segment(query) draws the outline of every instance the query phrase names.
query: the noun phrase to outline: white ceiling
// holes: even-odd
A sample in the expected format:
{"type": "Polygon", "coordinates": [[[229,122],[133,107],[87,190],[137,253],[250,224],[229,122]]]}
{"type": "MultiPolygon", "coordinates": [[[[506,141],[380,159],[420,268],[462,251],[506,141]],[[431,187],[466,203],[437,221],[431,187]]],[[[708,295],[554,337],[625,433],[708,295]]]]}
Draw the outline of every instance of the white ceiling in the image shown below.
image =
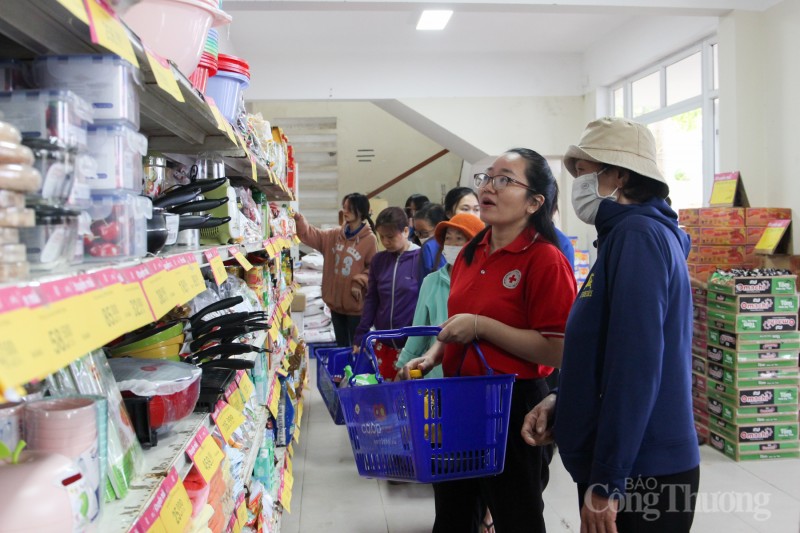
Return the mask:
{"type": "Polygon", "coordinates": [[[335,0],[224,0],[223,8],[233,16],[233,23],[221,38],[221,49],[242,56],[251,62],[252,81],[248,99],[367,99],[436,96],[495,96],[539,94],[578,94],[603,77],[596,72],[597,65],[584,65],[587,56],[595,50],[636,31],[652,27],[654,34],[675,35],[674,39],[659,37],[658,42],[637,42],[632,48],[644,48],[643,60],[655,60],[689,44],[684,40],[701,38],[716,27],[717,18],[735,9],[762,11],[780,0],[563,0],[559,2],[540,0],[494,2],[482,0],[435,3],[402,0],[358,2],[335,0]],[[454,13],[445,31],[423,32],[414,29],[420,12],[428,7],[454,9],[454,13]],[[486,84],[478,92],[464,87],[476,83],[486,84]]]}

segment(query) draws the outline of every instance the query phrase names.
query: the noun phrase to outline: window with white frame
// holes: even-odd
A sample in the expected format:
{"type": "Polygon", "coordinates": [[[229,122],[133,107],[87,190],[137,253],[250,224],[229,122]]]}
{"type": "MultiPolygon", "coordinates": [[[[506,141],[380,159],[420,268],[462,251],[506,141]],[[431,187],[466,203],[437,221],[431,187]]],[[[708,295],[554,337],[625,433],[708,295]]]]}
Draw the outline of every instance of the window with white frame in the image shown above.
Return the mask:
{"type": "Polygon", "coordinates": [[[718,171],[718,119],[719,107],[718,84],[718,44],[715,39],[708,39],[610,86],[610,104],[613,116],[630,118],[648,125],[656,138],[658,163],[669,184],[672,205],[676,209],[702,206],[709,197],[714,173],[718,171]]]}

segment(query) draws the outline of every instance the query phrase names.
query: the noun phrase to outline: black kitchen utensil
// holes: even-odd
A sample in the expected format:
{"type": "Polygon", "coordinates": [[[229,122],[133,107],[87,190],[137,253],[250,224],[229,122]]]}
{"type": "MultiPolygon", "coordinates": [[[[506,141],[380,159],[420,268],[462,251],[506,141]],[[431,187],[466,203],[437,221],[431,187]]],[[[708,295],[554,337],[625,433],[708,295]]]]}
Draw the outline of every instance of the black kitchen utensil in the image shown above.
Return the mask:
{"type": "Polygon", "coordinates": [[[212,217],[207,214],[203,215],[180,215],[179,222],[179,231],[190,229],[198,229],[212,217]]]}
{"type": "Polygon", "coordinates": [[[191,342],[190,349],[192,351],[198,350],[210,342],[223,342],[230,341],[247,334],[257,331],[269,329],[269,324],[265,323],[252,323],[247,325],[229,325],[207,333],[191,342]]]}
{"type": "Polygon", "coordinates": [[[195,200],[169,208],[170,213],[180,214],[201,212],[210,210],[225,204],[230,200],[227,196],[219,199],[199,200],[195,200]]]}
{"type": "Polygon", "coordinates": [[[194,329],[203,318],[210,313],[224,310],[235,306],[243,302],[243,296],[233,296],[213,303],[203,308],[193,315],[189,320],[194,329]]]}
{"type": "Polygon", "coordinates": [[[153,200],[154,207],[158,207],[169,208],[189,202],[196,198],[202,189],[201,187],[193,184],[181,186],[172,189],[153,200]]]}

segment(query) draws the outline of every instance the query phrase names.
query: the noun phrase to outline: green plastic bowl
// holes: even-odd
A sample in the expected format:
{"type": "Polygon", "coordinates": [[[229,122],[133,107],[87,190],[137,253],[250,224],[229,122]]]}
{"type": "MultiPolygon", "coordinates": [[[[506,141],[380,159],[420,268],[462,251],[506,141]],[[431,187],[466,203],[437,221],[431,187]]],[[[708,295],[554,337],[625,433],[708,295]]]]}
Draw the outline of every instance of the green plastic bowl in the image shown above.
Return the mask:
{"type": "Polygon", "coordinates": [[[183,333],[183,329],[184,325],[183,321],[177,321],[172,323],[168,323],[148,331],[139,333],[120,344],[111,347],[110,351],[112,355],[138,350],[173,338],[183,333]]]}

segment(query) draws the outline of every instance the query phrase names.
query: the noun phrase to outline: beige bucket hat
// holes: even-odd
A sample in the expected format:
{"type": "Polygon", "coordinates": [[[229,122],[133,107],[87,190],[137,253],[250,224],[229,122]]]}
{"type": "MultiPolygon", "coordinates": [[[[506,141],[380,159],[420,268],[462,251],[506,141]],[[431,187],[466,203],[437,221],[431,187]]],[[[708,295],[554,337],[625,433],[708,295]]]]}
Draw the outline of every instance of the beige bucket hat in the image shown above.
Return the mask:
{"type": "Polygon", "coordinates": [[[666,184],[666,180],[661,173],[656,163],[656,144],[652,132],[644,125],[624,118],[604,117],[589,123],[583,133],[578,145],[571,145],[564,156],[564,164],[572,176],[576,177],[576,160],[585,160],[625,168],[644,176],[666,184]]]}

